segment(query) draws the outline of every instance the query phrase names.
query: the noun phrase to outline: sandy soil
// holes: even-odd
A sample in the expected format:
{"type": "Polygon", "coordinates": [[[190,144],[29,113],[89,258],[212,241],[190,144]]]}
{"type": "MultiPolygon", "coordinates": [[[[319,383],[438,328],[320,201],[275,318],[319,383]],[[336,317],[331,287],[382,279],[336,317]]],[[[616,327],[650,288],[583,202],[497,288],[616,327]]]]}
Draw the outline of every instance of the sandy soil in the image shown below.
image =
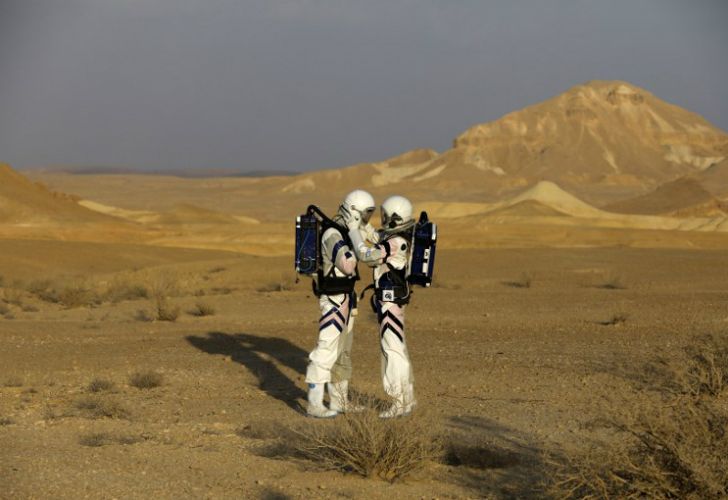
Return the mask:
{"type": "MultiPolygon", "coordinates": [[[[312,421],[302,415],[306,358],[316,339],[317,307],[306,280],[294,286],[289,258],[264,258],[214,251],[80,243],[0,241],[5,289],[45,276],[38,261],[54,262],[55,275],[101,287],[115,279],[142,280],[155,275],[173,276],[179,288],[170,301],[182,311],[177,322],[144,322],[138,312],[151,308],[147,298],[68,309],[23,293],[0,324],[0,498],[385,498],[508,498],[538,496],[538,484],[547,475],[542,452],[583,444],[598,432],[589,425],[615,396],[638,401],[641,394],[630,385],[629,370],[661,353],[670,357],[697,335],[723,332],[728,324],[728,256],[724,251],[614,248],[592,249],[519,249],[447,250],[439,254],[437,285],[430,290],[418,290],[409,309],[407,329],[420,404],[414,417],[426,420],[434,436],[468,445],[481,460],[476,463],[431,462],[413,477],[395,484],[321,469],[318,465],[292,456],[283,438],[289,429],[333,423],[312,421]],[[116,407],[121,418],[96,418],[76,406],[91,396],[116,407]],[[128,384],[130,373],[152,369],[163,374],[162,386],[144,391],[128,384]],[[114,389],[93,396],[86,387],[95,377],[113,381],[114,389]],[[187,313],[199,301],[214,307],[215,315],[197,318],[187,313]],[[111,441],[99,447],[81,444],[90,433],[105,433],[111,441]],[[601,288],[606,284],[620,284],[620,289],[601,288]]],[[[383,398],[379,373],[379,351],[373,314],[361,308],[354,351],[356,390],[383,398]]]]}

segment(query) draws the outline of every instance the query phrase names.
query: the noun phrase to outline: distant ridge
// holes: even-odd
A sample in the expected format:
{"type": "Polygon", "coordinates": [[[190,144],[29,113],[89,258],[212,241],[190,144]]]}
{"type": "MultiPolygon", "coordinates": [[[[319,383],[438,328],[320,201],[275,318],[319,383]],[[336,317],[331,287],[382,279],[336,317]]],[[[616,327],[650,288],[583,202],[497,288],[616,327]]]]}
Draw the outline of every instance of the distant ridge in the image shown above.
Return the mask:
{"type": "Polygon", "coordinates": [[[281,170],[246,170],[231,168],[187,168],[165,169],[145,169],[133,167],[113,166],[46,166],[42,167],[31,167],[24,170],[36,173],[64,173],[76,175],[140,175],[171,176],[185,178],[246,177],[267,177],[290,176],[300,174],[300,172],[281,170]]]}
{"type": "Polygon", "coordinates": [[[6,164],[0,164],[0,222],[23,225],[30,225],[48,223],[111,223],[122,222],[117,219],[97,213],[79,205],[77,197],[52,191],[41,184],[32,182],[6,164]]]}
{"type": "Polygon", "coordinates": [[[699,183],[696,179],[684,177],[664,184],[649,193],[633,198],[605,205],[604,209],[613,212],[629,214],[647,214],[651,215],[670,214],[688,209],[692,207],[708,205],[714,202],[718,203],[714,196],[699,183]]]}

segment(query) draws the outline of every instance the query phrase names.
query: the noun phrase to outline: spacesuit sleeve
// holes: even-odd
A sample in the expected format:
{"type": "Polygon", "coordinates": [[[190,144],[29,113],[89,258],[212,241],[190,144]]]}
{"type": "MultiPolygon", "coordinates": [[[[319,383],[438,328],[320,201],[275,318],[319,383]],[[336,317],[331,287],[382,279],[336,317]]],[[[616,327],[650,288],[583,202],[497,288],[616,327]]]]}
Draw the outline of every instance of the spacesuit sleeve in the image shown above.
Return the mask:
{"type": "Polygon", "coordinates": [[[337,231],[330,231],[324,234],[323,241],[324,250],[331,256],[331,261],[338,270],[346,275],[352,275],[355,273],[357,261],[355,255],[337,231]]]}
{"type": "Polygon", "coordinates": [[[409,250],[410,252],[409,243],[404,238],[396,237],[382,243],[377,246],[383,246],[386,254],[386,262],[389,267],[399,270],[403,269],[407,266],[409,259],[409,250]]]}
{"type": "Polygon", "coordinates": [[[359,260],[371,267],[374,267],[381,264],[385,255],[384,250],[378,245],[371,247],[367,246],[358,228],[349,230],[349,236],[352,242],[356,256],[359,260]]]}

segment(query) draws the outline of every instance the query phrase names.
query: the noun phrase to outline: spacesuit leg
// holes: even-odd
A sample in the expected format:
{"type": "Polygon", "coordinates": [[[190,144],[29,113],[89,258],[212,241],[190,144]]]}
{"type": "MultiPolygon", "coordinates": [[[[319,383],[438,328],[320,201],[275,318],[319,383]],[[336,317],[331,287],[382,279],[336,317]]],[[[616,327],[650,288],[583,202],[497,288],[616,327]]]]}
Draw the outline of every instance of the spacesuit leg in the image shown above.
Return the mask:
{"type": "Polygon", "coordinates": [[[348,398],[349,380],[351,379],[352,371],[351,351],[353,343],[355,318],[357,310],[353,309],[350,313],[348,325],[339,343],[340,353],[332,369],[331,377],[331,381],[327,384],[331,409],[340,412],[359,412],[365,409],[363,406],[350,402],[348,398]]]}
{"type": "Polygon", "coordinates": [[[323,404],[324,384],[331,382],[331,372],[334,365],[341,352],[340,345],[343,337],[342,333],[348,329],[347,322],[349,314],[349,296],[343,298],[339,303],[322,294],[319,301],[321,312],[319,323],[319,335],[316,347],[310,354],[306,377],[309,389],[308,414],[317,417],[327,417],[334,416],[337,412],[326,409],[323,404]]]}
{"type": "Polygon", "coordinates": [[[335,301],[331,300],[328,296],[322,295],[319,300],[321,315],[319,322],[319,333],[317,345],[308,357],[310,361],[307,370],[306,383],[325,383],[331,381],[331,370],[340,354],[340,343],[343,337],[343,333],[347,327],[347,319],[349,315],[349,300],[347,296],[342,300],[340,305],[335,301]]]}
{"type": "Polygon", "coordinates": [[[378,311],[380,330],[380,339],[382,354],[382,375],[385,392],[394,400],[391,408],[382,412],[381,417],[391,417],[404,415],[409,413],[416,403],[414,397],[412,368],[407,349],[404,328],[405,317],[404,308],[390,302],[378,302],[378,311]]]}

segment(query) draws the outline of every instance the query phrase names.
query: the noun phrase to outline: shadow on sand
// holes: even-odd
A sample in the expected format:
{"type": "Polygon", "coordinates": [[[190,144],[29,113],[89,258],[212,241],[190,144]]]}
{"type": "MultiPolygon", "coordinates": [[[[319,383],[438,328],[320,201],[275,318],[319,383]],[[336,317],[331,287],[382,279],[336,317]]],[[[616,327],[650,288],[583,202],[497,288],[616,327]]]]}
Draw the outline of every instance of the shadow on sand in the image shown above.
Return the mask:
{"type": "Polygon", "coordinates": [[[244,366],[258,378],[258,387],[267,394],[283,402],[291,408],[297,411],[303,411],[299,400],[306,397],[305,391],[283,373],[276,364],[284,365],[299,374],[304,374],[307,366],[307,359],[308,353],[288,340],[274,337],[266,337],[245,333],[231,334],[215,331],[209,333],[205,336],[189,336],[185,339],[195,347],[209,354],[217,354],[229,356],[232,360],[244,366]]]}
{"type": "Polygon", "coordinates": [[[473,490],[484,497],[509,498],[546,498],[542,483],[547,473],[543,458],[543,451],[533,444],[531,437],[487,418],[474,416],[458,416],[450,418],[446,426],[447,434],[444,463],[453,468],[454,478],[457,483],[473,490]]]}

